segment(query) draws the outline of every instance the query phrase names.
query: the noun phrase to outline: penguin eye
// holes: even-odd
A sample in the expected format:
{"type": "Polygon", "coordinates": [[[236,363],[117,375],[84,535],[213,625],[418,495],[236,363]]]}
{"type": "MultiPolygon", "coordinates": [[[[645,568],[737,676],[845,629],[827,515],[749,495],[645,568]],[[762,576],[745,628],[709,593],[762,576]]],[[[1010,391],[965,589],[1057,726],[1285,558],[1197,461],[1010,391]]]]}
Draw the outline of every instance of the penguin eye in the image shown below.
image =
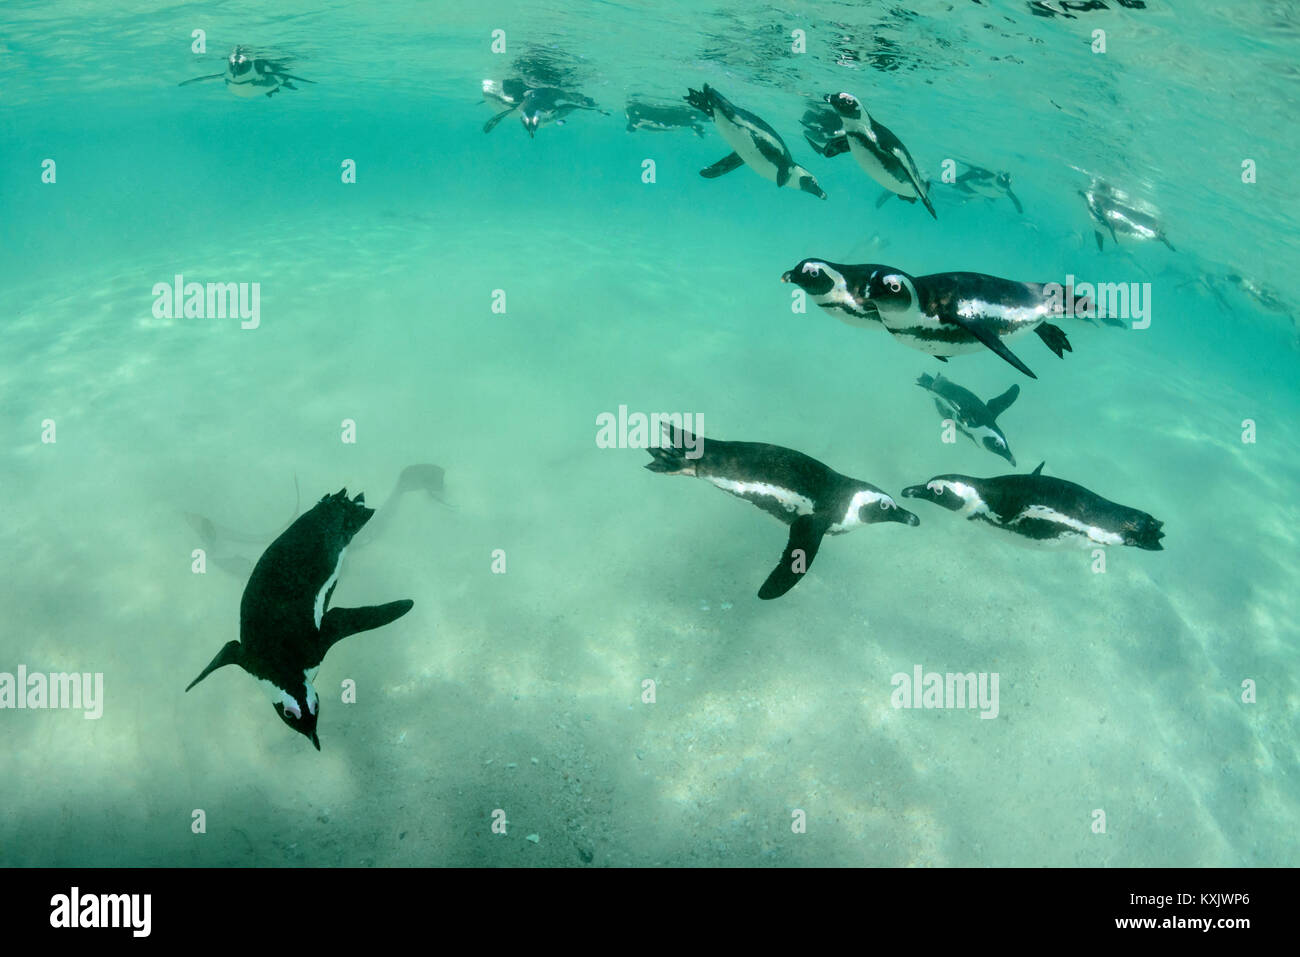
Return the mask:
{"type": "Polygon", "coordinates": [[[285,713],[291,715],[296,719],[301,720],[301,712],[296,703],[285,704],[284,707],[285,713]]]}
{"type": "Polygon", "coordinates": [[[821,274],[821,268],[819,264],[810,262],[804,265],[802,269],[803,273],[816,276],[821,274]]]}
{"type": "Polygon", "coordinates": [[[945,490],[942,482],[936,481],[932,481],[927,484],[927,489],[937,494],[943,495],[945,490]]]}
{"type": "Polygon", "coordinates": [[[886,285],[891,292],[897,293],[901,291],[902,287],[901,283],[897,277],[889,277],[886,281],[886,285]]]}
{"type": "Polygon", "coordinates": [[[895,507],[895,503],[891,500],[887,499],[882,499],[879,503],[882,510],[887,511],[895,507]]]}

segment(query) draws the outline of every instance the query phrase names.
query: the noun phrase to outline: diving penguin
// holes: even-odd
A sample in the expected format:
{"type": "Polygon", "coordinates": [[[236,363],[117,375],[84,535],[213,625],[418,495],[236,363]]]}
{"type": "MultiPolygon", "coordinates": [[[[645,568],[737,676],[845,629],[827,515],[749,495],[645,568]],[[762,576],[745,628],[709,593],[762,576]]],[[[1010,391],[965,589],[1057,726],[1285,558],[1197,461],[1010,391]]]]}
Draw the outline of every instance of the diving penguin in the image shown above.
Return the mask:
{"type": "Polygon", "coordinates": [[[1162,550],[1163,523],[1144,511],[1114,503],[1075,483],[1042,475],[1042,462],[1030,475],[1007,475],[984,479],[952,474],[936,476],[925,484],[904,488],[902,496],[924,499],[972,520],[979,520],[1023,538],[1027,544],[1046,545],[1073,544],[1088,548],[1101,545],[1132,546],[1147,550],[1162,550]]]}
{"type": "Polygon", "coordinates": [[[653,460],[644,467],[653,472],[701,478],[728,493],[748,501],[790,526],[789,539],[781,558],[757,593],[763,601],[780,597],[796,585],[813,561],[825,534],[844,534],[860,526],[882,522],[896,522],[915,526],[920,522],[915,515],[899,507],[888,494],[868,483],[839,474],[822,463],[797,451],[769,444],[697,438],[688,431],[664,425],[663,446],[647,449],[653,460]]]}
{"type": "Polygon", "coordinates": [[[916,384],[932,393],[937,410],[945,419],[951,419],[958,429],[976,444],[1005,459],[1014,467],[1016,463],[1005,436],[995,420],[1019,397],[1019,385],[1013,385],[1003,393],[984,404],[973,393],[940,375],[932,377],[922,373],[916,384]]]}
{"type": "Polygon", "coordinates": [[[410,599],[359,608],[328,608],[349,542],[375,512],[365,506],[363,493],[349,500],[345,489],[324,498],[290,525],[261,555],[245,588],[240,606],[240,639],[229,641],[187,688],[187,692],[216,669],[235,663],[258,679],[269,694],[277,714],[291,728],[309,738],[318,751],[321,746],[316,732],[319,701],[313,682],[325,654],[338,640],[386,625],[406,614],[414,606],[410,599]]]}
{"type": "Polygon", "coordinates": [[[716,178],[747,164],[758,174],[782,187],[787,186],[805,191],[823,199],[827,198],[812,174],[794,161],[786,145],[773,128],[756,115],[735,106],[723,96],[706,84],[701,91],[689,89],[686,101],[713,119],[719,133],[735,151],[702,171],[700,175],[706,178],[716,178]]]}
{"type": "MultiPolygon", "coordinates": [[[[810,145],[823,156],[830,158],[848,151],[863,170],[881,185],[909,203],[920,199],[933,218],[937,216],[929,198],[926,184],[906,147],[890,130],[873,119],[855,96],[845,92],[827,94],[824,98],[838,115],[843,128],[822,143],[809,136],[805,136],[810,145]]],[[[809,129],[808,114],[805,114],[805,128],[809,129]]],[[[820,122],[823,132],[828,124],[820,122]]]]}
{"type": "Polygon", "coordinates": [[[210,79],[224,78],[227,89],[236,96],[250,98],[262,95],[270,97],[281,88],[296,90],[291,81],[314,83],[310,80],[289,74],[285,68],[285,61],[256,56],[250,47],[236,46],[227,59],[225,72],[197,77],[177,84],[182,86],[210,79]]]}

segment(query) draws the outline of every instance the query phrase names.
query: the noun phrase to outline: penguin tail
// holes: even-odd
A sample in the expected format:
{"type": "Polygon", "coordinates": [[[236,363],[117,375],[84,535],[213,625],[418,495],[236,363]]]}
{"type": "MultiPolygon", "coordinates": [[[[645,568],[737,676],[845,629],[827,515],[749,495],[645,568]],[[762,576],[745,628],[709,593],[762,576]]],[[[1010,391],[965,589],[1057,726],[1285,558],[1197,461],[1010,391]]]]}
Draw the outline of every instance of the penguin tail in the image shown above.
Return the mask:
{"type": "Polygon", "coordinates": [[[1142,513],[1140,518],[1131,523],[1125,538],[1125,543],[1147,550],[1164,550],[1160,540],[1164,536],[1163,523],[1147,513],[1142,513]]]}

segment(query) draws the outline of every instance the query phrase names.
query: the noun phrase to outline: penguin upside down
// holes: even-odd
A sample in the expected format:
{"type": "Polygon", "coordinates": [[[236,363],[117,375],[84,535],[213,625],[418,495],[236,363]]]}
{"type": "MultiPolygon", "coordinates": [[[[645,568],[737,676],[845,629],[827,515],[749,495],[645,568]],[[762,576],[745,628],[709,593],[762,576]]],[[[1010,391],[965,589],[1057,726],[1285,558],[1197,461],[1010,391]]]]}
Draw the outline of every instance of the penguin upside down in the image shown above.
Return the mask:
{"type": "Polygon", "coordinates": [[[319,700],[313,681],[325,654],[338,640],[391,623],[411,610],[413,602],[407,599],[362,608],[328,608],[348,544],[375,512],[364,505],[364,493],[349,501],[345,489],[325,497],[291,524],[265,551],[256,565],[243,594],[240,611],[240,640],[229,641],[187,688],[187,692],[215,670],[234,663],[258,679],[268,693],[277,714],[289,727],[310,739],[319,752],[320,746],[317,730],[319,700]]]}

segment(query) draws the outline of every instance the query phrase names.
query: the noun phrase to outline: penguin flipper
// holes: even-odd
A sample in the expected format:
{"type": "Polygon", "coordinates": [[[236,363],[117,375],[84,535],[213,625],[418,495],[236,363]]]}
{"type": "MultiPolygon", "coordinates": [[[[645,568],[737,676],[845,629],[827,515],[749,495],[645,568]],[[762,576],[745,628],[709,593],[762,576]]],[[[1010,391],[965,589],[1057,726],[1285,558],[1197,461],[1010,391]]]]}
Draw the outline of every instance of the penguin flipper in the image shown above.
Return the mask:
{"type": "Polygon", "coordinates": [[[744,165],[744,161],[737,153],[734,152],[699,172],[703,178],[717,178],[744,165]]]}
{"type": "Polygon", "coordinates": [[[1102,233],[1098,230],[1094,230],[1094,233],[1098,250],[1102,251],[1104,247],[1104,241],[1102,233]]]}
{"type": "Polygon", "coordinates": [[[1006,194],[1013,204],[1018,214],[1023,215],[1023,208],[1021,203],[1016,195],[1008,189],[1006,194]]]}
{"type": "Polygon", "coordinates": [[[413,606],[413,600],[404,599],[377,606],[369,606],[358,608],[332,608],[323,616],[320,631],[321,652],[322,656],[332,645],[349,636],[381,627],[405,615],[413,606]]]}
{"type": "Polygon", "coordinates": [[[242,652],[242,645],[237,639],[226,643],[209,664],[186,688],[187,692],[212,672],[227,665],[234,664],[241,664],[242,652]]]}
{"type": "Polygon", "coordinates": [[[1020,392],[1020,388],[1018,384],[1014,384],[1002,394],[989,400],[985,405],[991,415],[995,420],[1003,412],[1017,399],[1020,392]]]}
{"type": "Polygon", "coordinates": [[[875,206],[878,209],[882,207],[889,199],[895,195],[892,191],[887,190],[883,190],[877,199],[875,206]]]}
{"type": "Polygon", "coordinates": [[[958,316],[945,316],[944,318],[963,328],[993,352],[1001,357],[1014,367],[1031,378],[1038,378],[1001,340],[996,333],[976,322],[970,322],[958,316]]]}
{"type": "Polygon", "coordinates": [[[206,80],[221,78],[225,76],[225,72],[215,74],[207,75],[194,78],[179,83],[178,86],[183,86],[206,80]]]}
{"type": "Polygon", "coordinates": [[[511,108],[501,112],[494,116],[485,123],[483,129],[483,133],[490,133],[499,123],[504,118],[515,111],[518,107],[511,107],[511,108]]]}
{"type": "Polygon", "coordinates": [[[1033,330],[1051,350],[1059,357],[1063,358],[1063,351],[1073,351],[1065,332],[1055,325],[1048,323],[1042,323],[1033,330]]]}
{"type": "Polygon", "coordinates": [[[782,596],[797,584],[813,561],[829,524],[824,519],[811,515],[802,515],[792,523],[788,542],[780,561],[757,592],[760,600],[770,600],[782,596]]]}
{"type": "Polygon", "coordinates": [[[910,161],[910,157],[900,156],[899,159],[904,161],[902,165],[918,197],[933,218],[937,221],[937,215],[930,201],[926,187],[921,181],[918,173],[910,161]]]}

